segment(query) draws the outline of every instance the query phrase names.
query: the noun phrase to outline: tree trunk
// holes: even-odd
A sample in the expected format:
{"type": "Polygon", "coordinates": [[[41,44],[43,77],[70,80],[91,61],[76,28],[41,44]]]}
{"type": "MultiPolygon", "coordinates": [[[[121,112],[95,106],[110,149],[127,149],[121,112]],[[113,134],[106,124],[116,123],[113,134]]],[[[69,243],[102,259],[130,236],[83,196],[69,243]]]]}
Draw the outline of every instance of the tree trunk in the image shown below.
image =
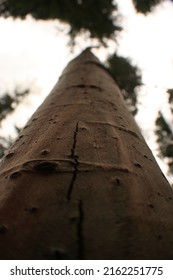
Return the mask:
{"type": "Polygon", "coordinates": [[[133,118],[126,107],[120,91],[111,76],[90,51],[86,50],[67,66],[55,87],[24,128],[19,137],[1,163],[0,183],[0,259],[173,259],[173,191],[158,166],[151,152],[145,142],[133,118]]]}

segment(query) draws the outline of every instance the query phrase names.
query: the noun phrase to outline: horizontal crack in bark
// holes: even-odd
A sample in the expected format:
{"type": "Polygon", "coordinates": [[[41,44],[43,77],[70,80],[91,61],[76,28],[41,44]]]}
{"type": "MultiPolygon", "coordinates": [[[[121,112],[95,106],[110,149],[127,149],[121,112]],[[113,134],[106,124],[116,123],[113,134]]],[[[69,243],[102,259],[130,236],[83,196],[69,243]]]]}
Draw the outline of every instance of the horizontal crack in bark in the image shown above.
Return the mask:
{"type": "Polygon", "coordinates": [[[106,122],[100,122],[86,121],[86,123],[95,124],[93,125],[100,124],[111,126],[117,128],[118,130],[126,132],[137,138],[141,140],[141,139],[138,134],[133,131],[126,128],[125,127],[116,125],[112,123],[106,122]]]}

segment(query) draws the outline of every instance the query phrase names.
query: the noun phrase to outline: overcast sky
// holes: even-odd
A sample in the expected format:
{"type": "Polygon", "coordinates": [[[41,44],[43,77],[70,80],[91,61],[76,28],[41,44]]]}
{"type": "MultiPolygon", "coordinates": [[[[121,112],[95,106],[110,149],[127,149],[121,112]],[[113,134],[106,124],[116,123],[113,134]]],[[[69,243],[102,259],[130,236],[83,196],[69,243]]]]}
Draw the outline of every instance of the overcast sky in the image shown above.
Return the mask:
{"type": "MultiPolygon", "coordinates": [[[[0,18],[0,94],[6,91],[10,91],[16,87],[32,87],[32,96],[24,101],[26,107],[20,106],[13,118],[7,118],[10,122],[11,126],[4,122],[4,134],[8,133],[15,123],[22,126],[55,84],[62,71],[68,62],[84,48],[92,43],[80,38],[78,40],[78,45],[72,54],[68,46],[69,37],[63,34],[68,33],[68,26],[60,24],[58,21],[36,21],[29,17],[25,21],[0,18]]],[[[142,90],[140,96],[140,113],[137,118],[138,121],[150,146],[155,153],[155,147],[154,142],[150,132],[152,131],[155,115],[155,110],[160,108],[167,118],[170,118],[166,104],[166,96],[165,92],[166,88],[173,88],[173,39],[172,35],[173,17],[173,4],[168,1],[155,9],[153,13],[147,16],[136,14],[130,0],[118,0],[120,10],[123,16],[121,20],[125,30],[120,34],[118,50],[119,54],[126,56],[130,56],[133,60],[141,69],[143,73],[143,81],[145,85],[142,90]]],[[[116,46],[116,43],[110,43],[110,48],[106,50],[102,48],[98,51],[94,51],[103,62],[107,53],[113,53],[116,46]]]]}

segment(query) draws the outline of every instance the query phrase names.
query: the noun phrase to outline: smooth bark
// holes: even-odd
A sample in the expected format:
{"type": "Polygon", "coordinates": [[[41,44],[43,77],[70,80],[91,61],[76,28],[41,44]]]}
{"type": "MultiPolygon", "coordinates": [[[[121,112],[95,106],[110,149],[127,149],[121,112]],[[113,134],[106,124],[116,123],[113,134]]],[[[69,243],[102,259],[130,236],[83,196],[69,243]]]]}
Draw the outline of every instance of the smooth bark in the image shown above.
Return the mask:
{"type": "Polygon", "coordinates": [[[158,166],[150,150],[144,140],[133,118],[127,109],[119,89],[111,76],[90,51],[86,50],[68,65],[53,90],[29,121],[8,153],[1,163],[0,171],[0,259],[173,259],[173,191],[158,166]]]}

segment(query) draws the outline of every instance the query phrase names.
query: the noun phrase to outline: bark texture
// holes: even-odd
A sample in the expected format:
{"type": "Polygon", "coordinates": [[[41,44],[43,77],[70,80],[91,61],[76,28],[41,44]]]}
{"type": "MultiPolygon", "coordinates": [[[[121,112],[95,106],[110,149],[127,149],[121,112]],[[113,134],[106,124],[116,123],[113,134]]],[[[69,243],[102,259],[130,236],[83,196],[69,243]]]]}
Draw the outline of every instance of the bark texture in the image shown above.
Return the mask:
{"type": "Polygon", "coordinates": [[[29,121],[8,153],[1,163],[0,172],[0,259],[173,259],[173,191],[162,173],[131,115],[127,110],[120,92],[114,80],[90,51],[86,50],[68,65],[53,90],[29,121]]]}

